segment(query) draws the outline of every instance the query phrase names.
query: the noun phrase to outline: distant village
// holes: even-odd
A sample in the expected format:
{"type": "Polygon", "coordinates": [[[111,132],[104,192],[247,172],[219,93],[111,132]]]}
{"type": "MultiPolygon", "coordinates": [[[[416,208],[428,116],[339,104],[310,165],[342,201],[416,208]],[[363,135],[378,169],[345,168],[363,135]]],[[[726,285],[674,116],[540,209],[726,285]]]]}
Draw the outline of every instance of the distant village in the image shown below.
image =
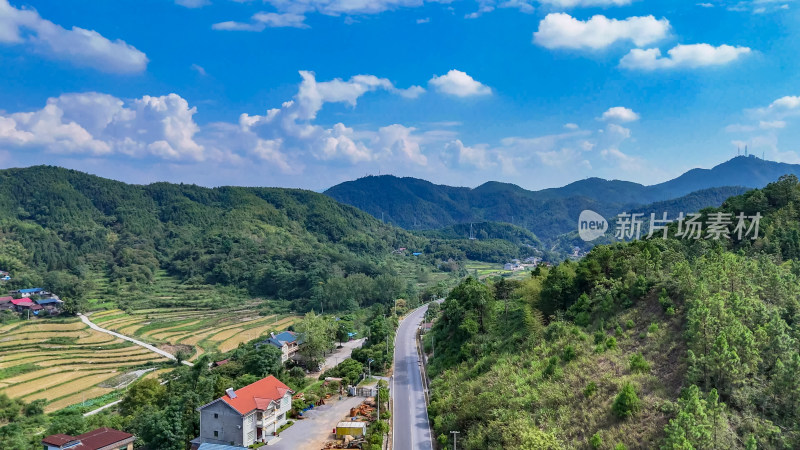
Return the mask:
{"type": "MultiPolygon", "coordinates": [[[[57,295],[39,287],[8,291],[8,295],[0,297],[0,312],[5,311],[10,311],[22,314],[32,314],[36,316],[49,315],[56,315],[61,313],[64,302],[57,295]]],[[[8,277],[8,272],[0,272],[6,274],[2,278],[8,277]]]]}

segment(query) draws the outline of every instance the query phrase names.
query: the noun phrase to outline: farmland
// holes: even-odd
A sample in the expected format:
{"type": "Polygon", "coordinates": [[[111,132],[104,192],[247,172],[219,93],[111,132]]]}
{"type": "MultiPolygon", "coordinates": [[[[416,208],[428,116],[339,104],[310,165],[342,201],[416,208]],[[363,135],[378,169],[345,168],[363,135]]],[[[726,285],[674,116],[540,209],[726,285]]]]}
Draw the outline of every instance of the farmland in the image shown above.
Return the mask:
{"type": "Polygon", "coordinates": [[[182,349],[188,352],[187,359],[195,359],[205,353],[230,351],[240,344],[275,331],[283,330],[295,323],[298,317],[285,315],[274,315],[260,316],[254,311],[255,305],[247,303],[239,308],[223,310],[197,310],[185,308],[139,310],[128,313],[115,309],[93,313],[88,317],[98,326],[148,342],[172,353],[182,349]]]}
{"type": "Polygon", "coordinates": [[[504,265],[499,263],[482,262],[476,261],[469,261],[465,263],[465,268],[469,274],[475,276],[479,279],[482,280],[488,277],[493,277],[498,276],[507,277],[511,279],[523,279],[530,276],[530,270],[523,270],[513,271],[504,269],[504,265]]]}
{"type": "Polygon", "coordinates": [[[77,319],[61,320],[36,320],[3,325],[0,329],[0,390],[11,397],[28,402],[40,399],[47,400],[46,411],[52,411],[112,392],[114,387],[105,387],[104,382],[140,368],[158,366],[168,361],[164,358],[147,350],[106,334],[93,331],[77,319]]]}

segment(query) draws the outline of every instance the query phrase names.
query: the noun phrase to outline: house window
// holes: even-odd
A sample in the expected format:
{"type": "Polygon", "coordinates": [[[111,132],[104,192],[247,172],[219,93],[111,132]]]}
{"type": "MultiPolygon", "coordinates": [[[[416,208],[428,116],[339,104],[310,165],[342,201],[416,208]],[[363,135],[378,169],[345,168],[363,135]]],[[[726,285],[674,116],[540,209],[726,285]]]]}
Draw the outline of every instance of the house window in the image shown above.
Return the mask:
{"type": "Polygon", "coordinates": [[[219,416],[218,413],[214,413],[214,417],[216,420],[219,416]]]}
{"type": "Polygon", "coordinates": [[[219,436],[219,432],[216,430],[212,433],[214,433],[214,437],[218,437],[219,436]]]}

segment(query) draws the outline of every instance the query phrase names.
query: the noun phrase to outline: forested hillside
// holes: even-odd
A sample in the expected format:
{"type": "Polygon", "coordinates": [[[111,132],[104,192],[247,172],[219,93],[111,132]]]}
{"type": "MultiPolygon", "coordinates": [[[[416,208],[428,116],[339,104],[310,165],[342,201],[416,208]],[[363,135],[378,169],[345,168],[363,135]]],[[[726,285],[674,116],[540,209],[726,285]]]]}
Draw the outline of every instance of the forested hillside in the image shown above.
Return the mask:
{"type": "MultiPolygon", "coordinates": [[[[97,277],[109,282],[108,296],[125,308],[138,299],[137,291],[146,290],[161,269],[188,285],[217,286],[218,297],[206,303],[220,307],[242,295],[292,301],[296,310],[316,308],[347,309],[416,294],[416,286],[404,273],[413,276],[426,261],[389,257],[395,248],[423,249],[427,240],[381,222],[360,211],[313,192],[293,189],[221,187],[212,189],[182,184],[157,183],[144,186],[127,184],[56,167],[42,166],[0,171],[0,270],[11,271],[14,279],[5,286],[12,288],[43,284],[70,300],[72,309],[80,309],[79,301],[97,277]]],[[[164,299],[161,306],[174,306],[172,299],[164,299]]]]}
{"type": "Polygon", "coordinates": [[[741,194],[751,188],[760,188],[786,174],[800,174],[800,165],[784,164],[751,157],[736,157],[711,169],[694,169],[670,181],[648,186],[626,181],[591,178],[574,182],[562,187],[531,191],[509,183],[489,182],[474,188],[444,186],[413,178],[399,178],[392,176],[371,176],[333,186],[324,193],[339,201],[352,205],[386,221],[410,230],[435,229],[463,223],[487,221],[510,223],[531,231],[550,246],[563,234],[575,230],[580,211],[589,209],[608,217],[634,209],[641,209],[650,204],[673,211],[693,212],[705,207],[717,207],[728,197],[741,194]]]}
{"type": "Polygon", "coordinates": [[[520,283],[501,279],[484,284],[470,278],[453,290],[442,306],[441,316],[425,339],[426,350],[432,354],[428,371],[433,378],[431,412],[435,434],[442,445],[452,445],[450,430],[460,431],[459,445],[466,449],[526,448],[800,449],[800,218],[800,182],[792,175],[761,189],[727,200],[717,212],[763,214],[758,239],[708,240],[655,239],[595,247],[585,259],[535,271],[520,283]]]}

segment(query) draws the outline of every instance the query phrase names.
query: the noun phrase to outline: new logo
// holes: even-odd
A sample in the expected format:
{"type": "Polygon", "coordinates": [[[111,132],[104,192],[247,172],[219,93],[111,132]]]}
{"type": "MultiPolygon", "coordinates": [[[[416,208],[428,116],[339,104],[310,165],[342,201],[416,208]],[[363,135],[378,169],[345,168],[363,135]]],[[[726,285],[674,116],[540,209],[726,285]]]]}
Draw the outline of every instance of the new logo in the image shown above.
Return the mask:
{"type": "Polygon", "coordinates": [[[604,234],[608,228],[608,223],[604,217],[593,211],[589,210],[585,210],[580,213],[578,224],[578,230],[580,238],[587,242],[595,240],[604,234]]]}

